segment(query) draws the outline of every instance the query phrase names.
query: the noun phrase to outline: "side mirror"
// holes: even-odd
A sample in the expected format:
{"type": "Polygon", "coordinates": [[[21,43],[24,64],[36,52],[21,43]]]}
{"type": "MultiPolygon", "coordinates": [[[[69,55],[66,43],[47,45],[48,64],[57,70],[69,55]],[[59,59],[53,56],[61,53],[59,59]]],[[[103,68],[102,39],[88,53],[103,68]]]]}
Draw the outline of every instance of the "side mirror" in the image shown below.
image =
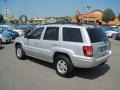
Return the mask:
{"type": "Polygon", "coordinates": [[[26,34],[25,33],[24,38],[28,38],[28,34],[26,34]]]}

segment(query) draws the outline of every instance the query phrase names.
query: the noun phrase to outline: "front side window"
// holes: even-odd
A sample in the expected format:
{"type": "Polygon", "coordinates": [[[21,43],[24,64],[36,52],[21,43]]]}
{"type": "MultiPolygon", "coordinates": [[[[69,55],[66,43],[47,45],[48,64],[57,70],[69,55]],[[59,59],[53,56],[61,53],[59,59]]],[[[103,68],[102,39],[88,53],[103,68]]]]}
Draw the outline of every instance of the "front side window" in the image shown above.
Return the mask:
{"type": "Polygon", "coordinates": [[[42,27],[38,28],[30,33],[28,37],[30,38],[28,39],[40,39],[42,32],[44,28],[45,27],[42,27]]]}
{"type": "Polygon", "coordinates": [[[57,41],[59,38],[58,39],[59,35],[59,27],[47,27],[46,31],[45,32],[44,38],[42,39],[47,40],[53,40],[57,41]]]}
{"type": "Polygon", "coordinates": [[[80,30],[80,28],[72,28],[64,27],[63,30],[63,41],[74,42],[83,42],[82,37],[80,30]]]}

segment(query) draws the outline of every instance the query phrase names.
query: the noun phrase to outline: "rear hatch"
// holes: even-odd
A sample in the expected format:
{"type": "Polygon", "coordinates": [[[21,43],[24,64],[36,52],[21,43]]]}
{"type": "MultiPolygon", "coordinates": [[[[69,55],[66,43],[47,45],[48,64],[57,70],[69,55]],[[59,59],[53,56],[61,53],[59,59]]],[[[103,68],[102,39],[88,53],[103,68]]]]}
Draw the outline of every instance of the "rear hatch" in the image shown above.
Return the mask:
{"type": "Polygon", "coordinates": [[[103,56],[107,54],[108,54],[108,53],[110,49],[110,43],[105,33],[106,32],[104,32],[99,28],[87,28],[87,30],[89,37],[91,41],[91,45],[93,46],[93,57],[98,58],[103,56]]]}

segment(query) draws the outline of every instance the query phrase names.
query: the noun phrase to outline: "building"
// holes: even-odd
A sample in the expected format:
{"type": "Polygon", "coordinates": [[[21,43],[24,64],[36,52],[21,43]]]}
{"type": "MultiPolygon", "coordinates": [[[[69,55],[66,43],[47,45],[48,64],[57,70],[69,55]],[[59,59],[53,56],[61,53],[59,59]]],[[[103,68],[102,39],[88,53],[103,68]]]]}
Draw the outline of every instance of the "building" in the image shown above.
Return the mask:
{"type": "Polygon", "coordinates": [[[44,18],[40,18],[36,17],[35,18],[31,18],[32,23],[35,24],[44,24],[45,23],[45,19],[44,18]]]}
{"type": "MultiPolygon", "coordinates": [[[[71,21],[74,22],[83,22],[90,23],[88,22],[102,24],[107,24],[103,21],[102,20],[103,11],[99,10],[95,10],[88,13],[84,14],[82,14],[78,11],[77,10],[75,16],[71,18],[71,21]]],[[[120,22],[117,17],[115,20],[109,22],[108,24],[120,24],[120,22]]]]}
{"type": "Polygon", "coordinates": [[[30,22],[31,20],[33,24],[41,24],[39,25],[43,24],[54,23],[60,22],[64,22],[69,20],[69,17],[65,18],[67,17],[59,17],[55,18],[57,17],[44,18],[40,18],[36,17],[37,18],[31,18],[30,22]]]}

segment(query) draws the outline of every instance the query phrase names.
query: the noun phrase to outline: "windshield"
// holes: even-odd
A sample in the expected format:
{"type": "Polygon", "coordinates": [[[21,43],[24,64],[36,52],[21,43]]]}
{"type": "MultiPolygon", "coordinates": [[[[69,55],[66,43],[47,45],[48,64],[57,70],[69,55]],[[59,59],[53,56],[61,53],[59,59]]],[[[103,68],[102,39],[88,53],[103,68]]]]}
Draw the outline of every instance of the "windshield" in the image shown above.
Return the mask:
{"type": "Polygon", "coordinates": [[[104,31],[98,28],[88,28],[87,31],[89,35],[91,42],[94,43],[104,41],[108,41],[108,39],[104,31]]]}

